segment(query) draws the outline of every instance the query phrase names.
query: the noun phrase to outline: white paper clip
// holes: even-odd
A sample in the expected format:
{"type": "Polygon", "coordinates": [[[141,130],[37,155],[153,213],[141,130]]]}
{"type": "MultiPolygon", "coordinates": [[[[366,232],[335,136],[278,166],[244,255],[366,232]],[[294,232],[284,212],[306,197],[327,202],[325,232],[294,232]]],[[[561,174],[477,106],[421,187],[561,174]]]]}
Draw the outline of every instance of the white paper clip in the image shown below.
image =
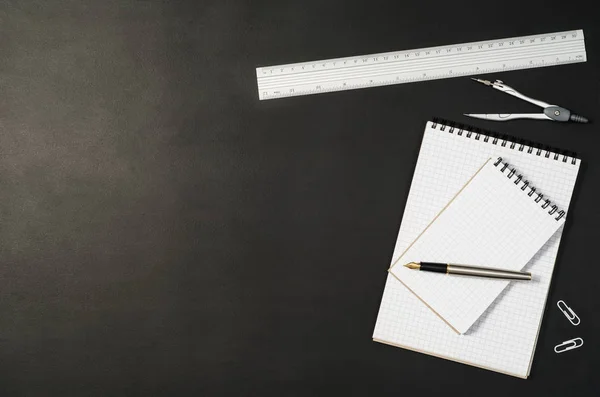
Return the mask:
{"type": "Polygon", "coordinates": [[[554,347],[555,354],[556,353],[560,353],[564,352],[581,347],[583,344],[583,339],[578,337],[570,340],[565,341],[554,347]]]}
{"type": "Polygon", "coordinates": [[[566,304],[563,300],[559,300],[557,303],[558,308],[559,308],[571,323],[571,324],[575,326],[579,325],[580,321],[579,317],[575,314],[573,310],[568,306],[566,304]]]}

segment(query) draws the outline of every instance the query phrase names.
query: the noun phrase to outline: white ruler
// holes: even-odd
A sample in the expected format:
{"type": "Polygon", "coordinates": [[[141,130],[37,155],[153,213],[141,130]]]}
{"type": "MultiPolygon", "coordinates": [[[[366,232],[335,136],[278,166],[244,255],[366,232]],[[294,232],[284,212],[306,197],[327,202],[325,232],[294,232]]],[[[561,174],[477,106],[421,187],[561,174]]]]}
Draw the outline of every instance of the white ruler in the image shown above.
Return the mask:
{"type": "Polygon", "coordinates": [[[262,100],[293,96],[316,94],[325,92],[346,90],[437,79],[557,65],[586,61],[586,54],[583,30],[571,31],[460,44],[428,48],[317,61],[256,68],[259,97],[262,100]]]}

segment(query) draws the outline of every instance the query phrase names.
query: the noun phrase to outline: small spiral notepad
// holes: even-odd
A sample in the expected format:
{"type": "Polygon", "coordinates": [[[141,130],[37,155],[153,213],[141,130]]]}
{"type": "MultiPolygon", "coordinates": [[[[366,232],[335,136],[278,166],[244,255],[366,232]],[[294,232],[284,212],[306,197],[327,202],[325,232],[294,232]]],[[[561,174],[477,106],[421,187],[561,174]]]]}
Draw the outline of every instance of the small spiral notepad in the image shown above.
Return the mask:
{"type": "MultiPolygon", "coordinates": [[[[376,341],[524,378],[529,374],[563,228],[559,228],[526,265],[525,270],[534,274],[534,280],[526,282],[511,282],[484,311],[465,334],[458,334],[420,299],[389,272],[373,335],[376,341]]],[[[529,194],[531,185],[545,196],[536,204],[537,190],[528,199],[533,199],[535,205],[544,205],[546,198],[552,202],[544,210],[554,223],[566,218],[581,161],[572,155],[559,150],[549,149],[532,143],[518,142],[512,138],[467,127],[454,126],[448,122],[427,122],[411,186],[391,263],[395,263],[432,221],[466,184],[488,159],[502,157],[503,163],[514,164],[518,170],[510,177],[514,182],[522,175],[517,187],[517,193],[529,194]],[[522,191],[526,179],[530,184],[522,191]],[[555,204],[557,208],[553,214],[549,214],[555,204]]],[[[510,206],[503,206],[502,211],[511,212],[510,206]]],[[[503,173],[511,172],[511,166],[507,166],[503,173]]]]}
{"type": "Polygon", "coordinates": [[[415,294],[458,333],[465,333],[510,282],[502,280],[421,272],[408,269],[402,265],[409,262],[436,262],[466,264],[520,271],[558,229],[563,225],[565,212],[560,210],[512,166],[498,158],[494,162],[488,160],[425,229],[392,266],[390,272],[415,294]]]}

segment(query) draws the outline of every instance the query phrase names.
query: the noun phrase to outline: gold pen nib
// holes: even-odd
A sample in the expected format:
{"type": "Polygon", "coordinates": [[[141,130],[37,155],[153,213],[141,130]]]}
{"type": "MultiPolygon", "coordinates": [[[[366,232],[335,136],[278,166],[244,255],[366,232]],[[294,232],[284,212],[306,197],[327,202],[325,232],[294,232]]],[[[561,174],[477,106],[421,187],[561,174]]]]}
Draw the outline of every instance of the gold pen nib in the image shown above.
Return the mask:
{"type": "Polygon", "coordinates": [[[404,265],[404,266],[410,269],[420,269],[420,265],[419,263],[411,262],[404,265]]]}

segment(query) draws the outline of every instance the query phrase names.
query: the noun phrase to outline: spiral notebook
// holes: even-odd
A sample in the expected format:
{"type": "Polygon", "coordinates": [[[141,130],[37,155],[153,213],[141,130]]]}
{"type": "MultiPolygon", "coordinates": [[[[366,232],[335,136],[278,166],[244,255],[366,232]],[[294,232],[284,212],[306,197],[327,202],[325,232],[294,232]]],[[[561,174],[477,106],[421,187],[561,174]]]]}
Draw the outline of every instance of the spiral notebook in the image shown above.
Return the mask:
{"type": "MultiPolygon", "coordinates": [[[[373,335],[375,341],[400,347],[519,377],[526,378],[529,374],[563,228],[561,226],[524,267],[535,276],[535,281],[523,283],[510,283],[487,308],[464,335],[458,334],[392,274],[388,275],[373,335]]],[[[392,260],[392,265],[488,159],[502,157],[505,163],[515,164],[521,177],[540,190],[548,200],[559,208],[555,214],[565,210],[561,219],[566,218],[581,161],[573,155],[557,149],[546,148],[534,143],[519,142],[510,137],[467,127],[458,127],[449,122],[435,121],[427,123],[392,260]]],[[[511,208],[501,208],[507,212],[511,208]]]]}
{"type": "Polygon", "coordinates": [[[401,265],[411,262],[433,262],[467,264],[521,271],[536,253],[563,224],[565,213],[548,199],[513,166],[499,159],[492,161],[488,159],[485,163],[393,264],[389,271],[418,297],[457,333],[465,333],[510,282],[505,280],[457,276],[449,277],[444,274],[413,271],[401,265]]]}

